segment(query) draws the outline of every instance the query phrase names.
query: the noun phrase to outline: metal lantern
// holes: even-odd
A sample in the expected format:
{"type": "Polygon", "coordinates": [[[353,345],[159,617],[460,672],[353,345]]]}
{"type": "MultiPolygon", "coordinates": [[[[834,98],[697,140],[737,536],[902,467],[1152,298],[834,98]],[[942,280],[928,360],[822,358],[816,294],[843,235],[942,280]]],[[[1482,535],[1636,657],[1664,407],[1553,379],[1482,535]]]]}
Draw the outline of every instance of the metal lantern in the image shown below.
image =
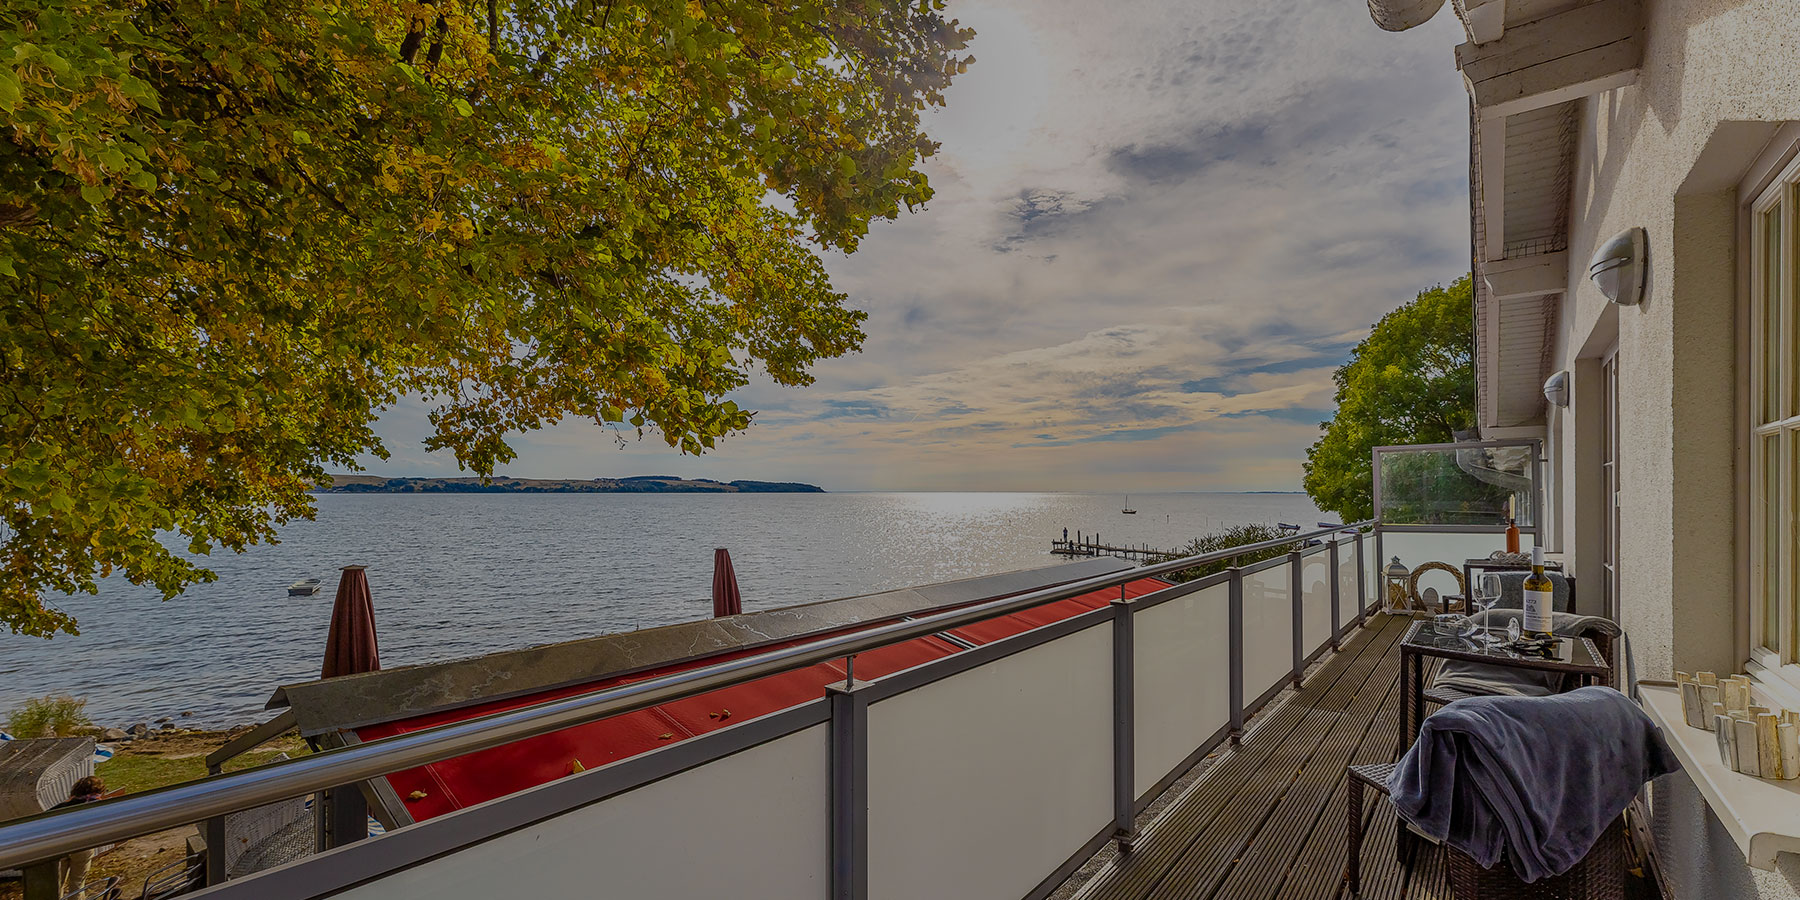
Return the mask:
{"type": "Polygon", "coordinates": [[[1404,611],[1409,607],[1408,598],[1410,594],[1409,578],[1412,573],[1395,555],[1383,571],[1385,585],[1386,609],[1392,611],[1404,611]]]}

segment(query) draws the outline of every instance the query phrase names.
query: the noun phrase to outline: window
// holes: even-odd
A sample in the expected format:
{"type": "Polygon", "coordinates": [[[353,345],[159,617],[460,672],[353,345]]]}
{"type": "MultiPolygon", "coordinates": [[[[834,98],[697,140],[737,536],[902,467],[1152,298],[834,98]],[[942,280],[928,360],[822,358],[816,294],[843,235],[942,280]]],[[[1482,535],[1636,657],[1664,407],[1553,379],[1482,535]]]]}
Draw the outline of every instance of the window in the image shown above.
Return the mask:
{"type": "Polygon", "coordinates": [[[1797,208],[1800,204],[1800,166],[1789,166],[1753,203],[1750,210],[1750,410],[1752,431],[1750,443],[1750,596],[1752,660],[1771,670],[1795,663],[1800,649],[1800,617],[1796,613],[1796,587],[1800,574],[1800,533],[1795,514],[1800,511],[1800,358],[1800,279],[1797,275],[1797,208]]]}

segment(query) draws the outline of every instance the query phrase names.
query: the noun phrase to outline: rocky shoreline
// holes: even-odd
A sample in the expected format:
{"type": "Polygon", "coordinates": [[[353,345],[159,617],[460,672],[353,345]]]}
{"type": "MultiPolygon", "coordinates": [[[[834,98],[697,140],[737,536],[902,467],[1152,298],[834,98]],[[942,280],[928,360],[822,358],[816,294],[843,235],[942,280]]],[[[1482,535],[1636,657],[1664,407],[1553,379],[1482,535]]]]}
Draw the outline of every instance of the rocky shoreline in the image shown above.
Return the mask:
{"type": "MultiPolygon", "coordinates": [[[[86,730],[97,740],[108,743],[125,743],[174,734],[217,734],[227,739],[233,738],[253,729],[256,725],[248,723],[240,724],[221,729],[201,726],[185,726],[178,724],[175,718],[165,716],[149,722],[140,721],[128,726],[94,727],[86,730]]],[[[184,711],[180,717],[190,718],[196,715],[191,711],[184,711]]]]}

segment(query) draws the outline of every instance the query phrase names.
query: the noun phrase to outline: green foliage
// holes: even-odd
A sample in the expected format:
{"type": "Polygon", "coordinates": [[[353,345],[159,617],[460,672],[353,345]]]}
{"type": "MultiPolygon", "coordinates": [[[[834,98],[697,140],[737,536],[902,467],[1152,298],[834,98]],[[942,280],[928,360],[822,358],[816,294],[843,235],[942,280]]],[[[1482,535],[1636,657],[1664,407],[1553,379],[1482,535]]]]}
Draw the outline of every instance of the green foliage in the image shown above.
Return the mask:
{"type": "Polygon", "coordinates": [[[93,725],[84,711],[88,700],[64,695],[53,695],[30,700],[10,711],[7,717],[7,731],[17,738],[69,737],[93,725]]]}
{"type": "Polygon", "coordinates": [[[307,490],[366,454],[388,454],[371,427],[379,411],[402,397],[424,398],[436,432],[427,442],[482,476],[515,456],[505,436],[575,417],[660,438],[695,455],[750,424],[752,413],[723,398],[757,369],[783,385],[809,384],[812,363],[857,349],[862,318],[828,282],[820,254],[853,251],[870,225],[932,197],[920,163],[935,151],[919,119],[973,58],[961,55],[973,33],[943,16],[943,0],[765,3],[755,0],[349,0],[335,4],[282,0],[223,6],[202,0],[8,0],[0,19],[0,623],[45,637],[76,623],[42,601],[44,592],[94,592],[97,577],[116,571],[169,597],[213,573],[165,548],[158,535],[175,535],[195,554],[273,539],[278,525],[313,513],[307,490]]]}
{"type": "MultiPolygon", "coordinates": [[[[1168,559],[1197,555],[1287,537],[1291,532],[1272,525],[1251,523],[1226,527],[1222,530],[1195,538],[1168,559]]],[[[1163,577],[1178,582],[1191,581],[1226,569],[1233,565],[1243,566],[1282,555],[1298,548],[1299,543],[1290,543],[1247,553],[1241,556],[1196,566],[1163,577]]]]}
{"type": "Polygon", "coordinates": [[[1325,434],[1308,449],[1303,485],[1317,507],[1337,513],[1347,523],[1372,517],[1371,451],[1374,446],[1452,441],[1454,432],[1474,427],[1474,377],[1472,359],[1471,281],[1466,275],[1447,287],[1433,287],[1382,318],[1353,352],[1350,361],[1336,371],[1336,414],[1322,428],[1325,434]]]}

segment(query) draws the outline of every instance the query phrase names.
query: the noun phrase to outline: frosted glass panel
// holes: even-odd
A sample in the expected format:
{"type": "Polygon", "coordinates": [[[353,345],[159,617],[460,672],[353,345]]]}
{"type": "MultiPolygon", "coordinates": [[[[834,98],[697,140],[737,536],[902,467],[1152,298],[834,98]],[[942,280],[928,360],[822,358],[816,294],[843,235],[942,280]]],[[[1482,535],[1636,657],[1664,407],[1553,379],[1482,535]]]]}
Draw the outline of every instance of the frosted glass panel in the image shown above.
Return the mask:
{"type": "MultiPolygon", "coordinates": [[[[985,900],[1021,897],[1110,823],[1112,814],[1112,625],[1095,626],[870,705],[868,716],[868,874],[870,900],[985,900]]],[[[736,892],[716,896],[779,896],[736,892]]]]}
{"type": "Polygon", "coordinates": [[[1356,547],[1354,540],[1346,540],[1339,543],[1339,579],[1340,583],[1339,602],[1340,624],[1349,624],[1355,617],[1359,600],[1357,578],[1356,547]]]}
{"type": "MultiPolygon", "coordinates": [[[[829,893],[829,727],[819,725],[363,884],[337,895],[344,900],[491,900],[495,898],[566,898],[604,896],[612,900],[660,900],[675,897],[737,897],[826,898],[829,893]]],[[[450,828],[452,819],[483,815],[479,806],[417,827],[450,828]]],[[[575,777],[604,777],[599,769],[575,777]]],[[[535,789],[554,792],[558,782],[535,789]]]]}
{"type": "Polygon", "coordinates": [[[1330,573],[1328,547],[1302,558],[1301,575],[1303,606],[1302,629],[1303,645],[1308,655],[1329,644],[1332,636],[1331,621],[1332,616],[1330,573]]]}
{"type": "MultiPolygon", "coordinates": [[[[1493,551],[1506,549],[1504,534],[1478,533],[1438,533],[1384,532],[1381,537],[1382,557],[1374,567],[1380,572],[1396,555],[1408,569],[1415,569],[1422,563],[1435,561],[1449,564],[1460,572],[1466,559],[1488,557],[1493,551]]],[[[1454,592],[1456,588],[1455,579],[1442,573],[1430,573],[1420,580],[1420,590],[1430,587],[1436,587],[1440,594],[1454,592]]],[[[1530,541],[1527,535],[1521,546],[1529,549],[1530,541]]]]}
{"type": "Polygon", "coordinates": [[[1247,705],[1275,685],[1288,679],[1292,672],[1292,609],[1288,565],[1280,565],[1244,577],[1244,700],[1247,705]]]}
{"type": "Polygon", "coordinates": [[[1229,584],[1223,583],[1134,613],[1135,661],[1135,795],[1140,796],[1220,729],[1229,724],[1229,584]]]}

